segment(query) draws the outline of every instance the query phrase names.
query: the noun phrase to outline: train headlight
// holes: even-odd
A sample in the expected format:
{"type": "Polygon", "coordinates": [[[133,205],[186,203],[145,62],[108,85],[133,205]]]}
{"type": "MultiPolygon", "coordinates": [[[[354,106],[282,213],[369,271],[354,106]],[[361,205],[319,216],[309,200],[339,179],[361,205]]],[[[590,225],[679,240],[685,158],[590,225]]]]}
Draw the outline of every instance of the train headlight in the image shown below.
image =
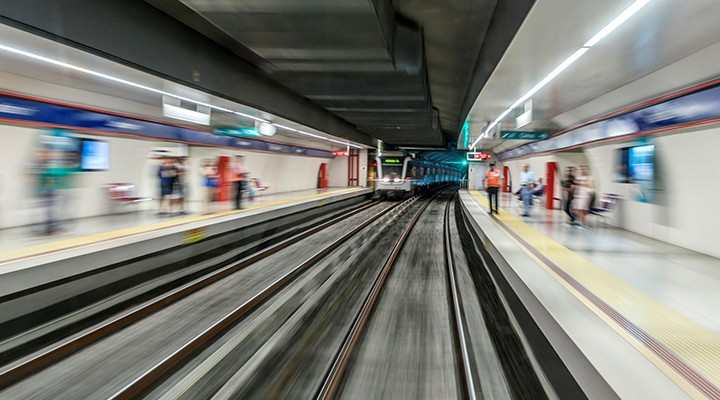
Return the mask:
{"type": "Polygon", "coordinates": [[[390,182],[390,179],[386,177],[381,180],[386,183],[390,182]]]}
{"type": "Polygon", "coordinates": [[[396,183],[400,183],[402,180],[403,179],[398,178],[394,178],[394,182],[396,183]]]}

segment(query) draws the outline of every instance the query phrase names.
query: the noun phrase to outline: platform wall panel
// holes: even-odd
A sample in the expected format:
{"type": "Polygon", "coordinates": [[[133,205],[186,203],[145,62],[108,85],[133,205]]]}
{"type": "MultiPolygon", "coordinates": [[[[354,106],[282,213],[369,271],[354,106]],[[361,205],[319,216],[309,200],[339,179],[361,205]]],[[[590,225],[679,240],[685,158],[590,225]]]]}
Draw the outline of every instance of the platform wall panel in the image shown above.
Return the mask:
{"type": "MultiPolygon", "coordinates": [[[[126,205],[110,202],[107,187],[108,183],[130,183],[136,186],[136,195],[156,199],[160,193],[158,175],[159,161],[154,159],[154,149],[187,146],[174,143],[107,136],[83,135],[77,137],[88,137],[106,141],[110,144],[110,169],[106,171],[78,172],[72,177],[72,189],[63,192],[60,219],[85,218],[138,209],[153,209],[158,206],[156,200],[133,205],[126,205]]],[[[45,220],[46,210],[43,203],[37,196],[38,179],[33,169],[39,135],[45,130],[40,128],[8,125],[0,125],[0,139],[5,146],[0,147],[0,157],[3,161],[3,166],[0,170],[0,229],[40,223],[45,220]]],[[[229,149],[191,146],[188,151],[188,196],[191,201],[203,201],[201,165],[202,160],[222,155],[229,156],[239,153],[245,154],[245,163],[252,177],[260,179],[261,183],[269,187],[262,194],[289,192],[316,188],[318,171],[321,163],[330,159],[245,151],[240,152],[229,149]]],[[[342,183],[335,186],[346,186],[346,174],[342,183]]]]}
{"type": "Polygon", "coordinates": [[[720,127],[687,130],[652,139],[656,146],[656,172],[657,176],[655,198],[652,203],[638,201],[639,186],[635,184],[616,183],[613,178],[617,149],[632,146],[632,142],[612,144],[591,148],[586,150],[594,170],[596,179],[604,192],[618,193],[624,198],[612,223],[627,230],[716,257],[720,257],[720,248],[717,243],[720,233],[720,214],[716,213],[720,190],[717,177],[720,166],[720,159],[717,155],[717,150],[720,146],[720,127]]]}

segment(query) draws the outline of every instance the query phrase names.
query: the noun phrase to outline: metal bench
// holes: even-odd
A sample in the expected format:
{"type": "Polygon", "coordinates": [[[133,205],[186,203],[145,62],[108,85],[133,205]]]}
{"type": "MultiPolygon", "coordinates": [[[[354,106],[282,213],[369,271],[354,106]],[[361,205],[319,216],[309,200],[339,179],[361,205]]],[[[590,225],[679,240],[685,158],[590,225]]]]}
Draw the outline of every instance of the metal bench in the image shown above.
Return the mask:
{"type": "Polygon", "coordinates": [[[618,200],[620,196],[616,194],[609,193],[605,193],[600,196],[599,201],[599,207],[591,207],[589,211],[589,215],[599,216],[602,220],[604,225],[607,225],[607,216],[614,211],[618,200]]]}
{"type": "Polygon", "coordinates": [[[107,185],[109,196],[111,202],[125,206],[131,204],[137,204],[142,202],[151,201],[152,197],[140,197],[135,195],[135,185],[128,183],[112,183],[107,185]]]}

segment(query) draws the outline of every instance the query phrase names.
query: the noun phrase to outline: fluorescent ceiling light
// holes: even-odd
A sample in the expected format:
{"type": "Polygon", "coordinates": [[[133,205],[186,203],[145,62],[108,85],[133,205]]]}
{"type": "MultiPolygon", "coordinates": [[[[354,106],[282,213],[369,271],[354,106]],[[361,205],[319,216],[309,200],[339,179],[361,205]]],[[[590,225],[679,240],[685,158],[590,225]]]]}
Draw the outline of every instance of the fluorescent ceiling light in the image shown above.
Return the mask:
{"type": "Polygon", "coordinates": [[[205,106],[217,110],[235,114],[254,120],[261,122],[270,122],[261,118],[228,109],[181,96],[168,92],[150,87],[120,78],[109,75],[46,57],[8,46],[0,44],[0,49],[13,53],[66,68],[115,82],[145,90],[155,93],[171,97],[199,105],[205,106]]]}
{"type": "Polygon", "coordinates": [[[591,47],[598,43],[602,39],[618,27],[638,11],[651,0],[637,0],[629,7],[625,10],[606,26],[599,32],[588,41],[583,47],[591,47]]]}
{"type": "Polygon", "coordinates": [[[578,59],[590,48],[582,47],[565,60],[537,84],[524,95],[516,101],[493,121],[478,138],[477,137],[470,147],[471,148],[475,147],[482,138],[489,136],[489,132],[513,110],[528,99],[578,59]]]}
{"type": "Polygon", "coordinates": [[[481,139],[489,136],[489,132],[515,108],[527,100],[548,83],[579,58],[592,47],[627,20],[651,0],[637,0],[594,36],[579,49],[559,65],[548,75],[514,103],[492,122],[481,135],[480,134],[470,146],[470,148],[474,148],[481,139]]]}
{"type": "Polygon", "coordinates": [[[212,109],[238,115],[259,122],[274,125],[281,128],[332,142],[350,146],[361,149],[364,147],[317,135],[315,135],[295,129],[276,124],[270,121],[237,111],[191,99],[168,92],[109,75],[78,66],[9,46],[0,44],[0,49],[12,53],[69,69],[118,83],[152,92],[158,94],[174,98],[212,109]]]}
{"type": "Polygon", "coordinates": [[[559,65],[549,74],[529,91],[519,99],[511,106],[511,110],[522,104],[553,79],[557,76],[590,49],[585,47],[584,47],[579,49],[559,65]]]}
{"type": "Polygon", "coordinates": [[[365,147],[353,144],[346,141],[342,141],[334,139],[303,131],[290,127],[275,123],[271,123],[276,127],[308,136],[328,141],[340,144],[349,146],[360,149],[362,149],[365,147]]]}

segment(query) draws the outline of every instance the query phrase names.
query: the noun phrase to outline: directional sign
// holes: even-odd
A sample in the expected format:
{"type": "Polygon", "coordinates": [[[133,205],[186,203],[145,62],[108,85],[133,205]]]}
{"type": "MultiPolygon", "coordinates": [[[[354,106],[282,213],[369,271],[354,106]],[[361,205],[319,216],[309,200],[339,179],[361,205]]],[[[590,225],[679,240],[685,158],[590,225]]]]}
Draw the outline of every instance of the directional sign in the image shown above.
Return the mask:
{"type": "Polygon", "coordinates": [[[468,152],[467,154],[466,152],[467,161],[482,161],[491,158],[491,155],[486,153],[474,152],[468,152]]]}
{"type": "Polygon", "coordinates": [[[549,132],[524,131],[510,131],[502,130],[501,133],[501,139],[518,140],[546,140],[549,136],[549,132]]]}
{"type": "Polygon", "coordinates": [[[260,136],[259,131],[255,128],[243,128],[227,127],[222,128],[218,128],[214,129],[214,134],[221,136],[260,136]]]}

